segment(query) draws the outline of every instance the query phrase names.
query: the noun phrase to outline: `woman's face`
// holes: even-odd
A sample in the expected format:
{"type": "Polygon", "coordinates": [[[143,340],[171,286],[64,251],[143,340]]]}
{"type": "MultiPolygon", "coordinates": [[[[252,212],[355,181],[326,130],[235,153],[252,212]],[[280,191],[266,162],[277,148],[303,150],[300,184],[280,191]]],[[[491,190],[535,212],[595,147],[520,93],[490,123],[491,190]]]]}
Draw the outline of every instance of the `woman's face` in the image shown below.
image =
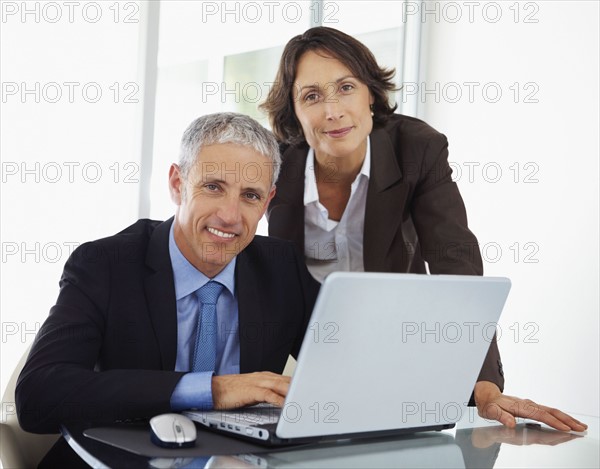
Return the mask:
{"type": "Polygon", "coordinates": [[[319,51],[308,51],[299,58],[294,90],[294,106],[295,114],[301,125],[305,139],[319,158],[338,157],[356,158],[357,162],[362,161],[366,151],[366,140],[372,129],[373,125],[370,107],[374,100],[367,86],[361,81],[339,60],[319,51]]]}

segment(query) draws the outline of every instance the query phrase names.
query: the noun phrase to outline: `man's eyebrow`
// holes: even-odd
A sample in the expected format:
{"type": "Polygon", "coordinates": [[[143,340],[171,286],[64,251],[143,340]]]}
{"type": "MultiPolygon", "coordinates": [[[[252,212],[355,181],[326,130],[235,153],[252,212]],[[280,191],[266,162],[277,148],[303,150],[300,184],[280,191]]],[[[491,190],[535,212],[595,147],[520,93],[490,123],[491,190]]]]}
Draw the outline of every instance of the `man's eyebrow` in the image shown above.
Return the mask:
{"type": "Polygon", "coordinates": [[[206,176],[203,175],[198,181],[195,185],[199,185],[210,182],[211,183],[228,184],[225,180],[214,177],[210,175],[206,175],[206,176]]]}
{"type": "MultiPolygon", "coordinates": [[[[196,187],[206,183],[212,183],[219,184],[224,186],[228,186],[229,184],[227,181],[210,175],[207,175],[199,180],[196,184],[196,187]]],[[[266,192],[262,188],[253,186],[245,186],[240,190],[243,192],[251,191],[256,192],[259,196],[264,197],[266,196],[266,192]]]]}
{"type": "MultiPolygon", "coordinates": [[[[331,83],[335,83],[338,84],[343,81],[349,79],[357,79],[355,76],[351,75],[346,75],[344,76],[339,78],[334,81],[336,82],[328,82],[327,84],[331,83]]],[[[301,87],[299,91],[303,91],[306,89],[310,89],[308,90],[315,89],[319,89],[320,87],[319,83],[315,83],[307,85],[301,87]]]]}

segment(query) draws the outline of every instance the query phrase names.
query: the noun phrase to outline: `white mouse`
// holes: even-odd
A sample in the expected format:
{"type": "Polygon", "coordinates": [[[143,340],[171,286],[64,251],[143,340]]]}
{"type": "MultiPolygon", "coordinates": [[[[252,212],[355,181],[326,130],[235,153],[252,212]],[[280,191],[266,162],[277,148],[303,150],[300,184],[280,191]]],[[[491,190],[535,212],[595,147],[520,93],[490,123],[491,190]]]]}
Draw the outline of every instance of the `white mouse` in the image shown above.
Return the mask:
{"type": "Polygon", "coordinates": [[[158,446],[169,448],[182,448],[194,446],[196,438],[196,428],[194,422],[186,416],[175,413],[168,413],[155,416],[150,420],[151,436],[151,441],[158,446]]]}

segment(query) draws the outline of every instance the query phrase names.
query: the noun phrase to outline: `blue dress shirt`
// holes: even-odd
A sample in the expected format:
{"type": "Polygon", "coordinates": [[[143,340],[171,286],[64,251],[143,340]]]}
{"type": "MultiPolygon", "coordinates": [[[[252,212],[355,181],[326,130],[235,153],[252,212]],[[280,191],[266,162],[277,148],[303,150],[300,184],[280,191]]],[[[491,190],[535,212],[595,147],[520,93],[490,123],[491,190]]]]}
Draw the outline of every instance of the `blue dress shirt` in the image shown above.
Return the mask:
{"type": "Polygon", "coordinates": [[[173,224],[169,236],[169,251],[173,270],[177,308],[177,354],[175,371],[190,371],[199,317],[199,305],[195,292],[209,281],[213,280],[223,284],[224,288],[217,302],[217,332],[216,371],[188,373],[179,381],[171,397],[171,408],[175,411],[193,408],[208,409],[213,407],[211,383],[213,375],[239,374],[239,357],[240,353],[239,338],[238,305],[235,295],[235,258],[216,276],[212,280],[200,272],[183,256],[174,239],[173,224]]]}

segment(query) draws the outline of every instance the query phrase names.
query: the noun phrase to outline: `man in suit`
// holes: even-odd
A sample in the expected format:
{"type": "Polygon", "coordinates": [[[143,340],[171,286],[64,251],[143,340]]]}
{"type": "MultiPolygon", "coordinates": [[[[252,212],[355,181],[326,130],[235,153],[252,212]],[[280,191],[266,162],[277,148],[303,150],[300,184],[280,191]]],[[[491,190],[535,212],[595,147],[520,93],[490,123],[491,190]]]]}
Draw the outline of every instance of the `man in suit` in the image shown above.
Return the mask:
{"type": "Polygon", "coordinates": [[[192,407],[224,409],[262,402],[283,405],[290,378],[281,376],[288,355],[298,353],[318,291],[318,284],[313,280],[291,242],[255,236],[257,225],[274,194],[280,163],[279,149],[273,135],[249,117],[230,113],[203,116],[192,123],[183,135],[179,165],[172,164],[169,175],[170,194],[177,207],[175,217],[164,222],[140,220],[116,235],[80,246],[65,264],[57,301],[37,336],[16,388],[16,403],[20,425],[27,431],[42,433],[58,432],[59,424],[84,421],[107,422],[137,419],[192,407]],[[216,317],[205,316],[202,292],[207,285],[217,286],[216,317]],[[202,361],[210,357],[208,366],[202,361]]]}

